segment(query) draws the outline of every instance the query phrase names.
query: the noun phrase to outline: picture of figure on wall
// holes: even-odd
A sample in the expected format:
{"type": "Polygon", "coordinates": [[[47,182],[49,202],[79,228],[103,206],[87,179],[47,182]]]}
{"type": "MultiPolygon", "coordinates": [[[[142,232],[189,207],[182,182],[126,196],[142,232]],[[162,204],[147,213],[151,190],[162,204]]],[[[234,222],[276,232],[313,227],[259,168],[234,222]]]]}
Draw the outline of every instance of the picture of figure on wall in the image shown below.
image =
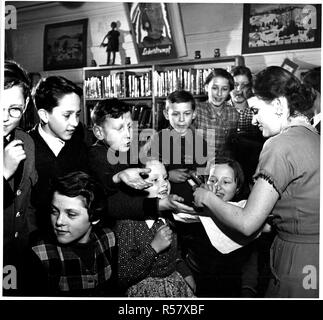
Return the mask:
{"type": "Polygon", "coordinates": [[[115,63],[115,58],[116,54],[119,50],[119,39],[120,33],[117,29],[116,31],[117,26],[117,22],[112,22],[111,25],[111,30],[107,33],[103,39],[101,44],[99,45],[102,47],[106,47],[107,57],[107,65],[111,64],[114,65],[115,63]],[[112,54],[112,58],[111,60],[111,56],[112,54]],[[107,42],[104,41],[107,40],[107,42]]]}
{"type": "Polygon", "coordinates": [[[146,61],[177,57],[174,42],[172,37],[171,26],[166,4],[162,3],[128,3],[129,7],[130,21],[132,25],[133,36],[137,46],[138,57],[140,61],[146,61]]]}

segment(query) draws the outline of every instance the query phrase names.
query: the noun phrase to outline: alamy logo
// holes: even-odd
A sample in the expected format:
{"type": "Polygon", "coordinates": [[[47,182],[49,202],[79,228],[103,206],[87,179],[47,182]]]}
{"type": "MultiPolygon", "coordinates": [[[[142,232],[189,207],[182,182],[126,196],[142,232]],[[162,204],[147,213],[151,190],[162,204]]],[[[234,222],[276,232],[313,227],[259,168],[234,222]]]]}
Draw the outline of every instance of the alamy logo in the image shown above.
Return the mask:
{"type": "Polygon", "coordinates": [[[303,280],[303,287],[305,290],[314,289],[314,290],[317,289],[317,271],[315,266],[311,265],[307,265],[303,267],[303,274],[307,274],[306,275],[303,280]]]}
{"type": "Polygon", "coordinates": [[[14,265],[5,265],[3,269],[3,287],[5,290],[16,289],[17,289],[17,271],[14,265]]]}
{"type": "Polygon", "coordinates": [[[6,5],[5,8],[5,28],[6,30],[13,29],[17,29],[17,12],[15,6],[11,5],[6,5]]]}

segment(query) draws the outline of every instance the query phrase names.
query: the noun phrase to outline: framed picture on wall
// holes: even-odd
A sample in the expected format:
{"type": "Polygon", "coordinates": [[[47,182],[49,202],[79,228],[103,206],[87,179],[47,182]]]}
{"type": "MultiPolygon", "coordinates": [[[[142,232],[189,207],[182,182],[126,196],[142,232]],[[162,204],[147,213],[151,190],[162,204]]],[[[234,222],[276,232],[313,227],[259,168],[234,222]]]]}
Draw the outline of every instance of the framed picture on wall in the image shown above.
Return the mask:
{"type": "Polygon", "coordinates": [[[43,55],[44,70],[52,70],[76,68],[80,68],[86,66],[87,59],[86,55],[87,45],[87,29],[88,19],[79,20],[45,25],[44,40],[44,57],[43,55]]]}
{"type": "Polygon", "coordinates": [[[296,3],[282,4],[274,3],[272,4],[244,4],[243,17],[243,29],[242,54],[276,51],[290,50],[312,48],[319,48],[321,45],[321,4],[300,4],[296,3]]]}
{"type": "Polygon", "coordinates": [[[144,3],[140,2],[138,3],[125,3],[126,10],[128,14],[129,25],[130,24],[138,62],[146,62],[155,60],[174,59],[187,54],[181,18],[178,4],[164,3],[144,3]]]}

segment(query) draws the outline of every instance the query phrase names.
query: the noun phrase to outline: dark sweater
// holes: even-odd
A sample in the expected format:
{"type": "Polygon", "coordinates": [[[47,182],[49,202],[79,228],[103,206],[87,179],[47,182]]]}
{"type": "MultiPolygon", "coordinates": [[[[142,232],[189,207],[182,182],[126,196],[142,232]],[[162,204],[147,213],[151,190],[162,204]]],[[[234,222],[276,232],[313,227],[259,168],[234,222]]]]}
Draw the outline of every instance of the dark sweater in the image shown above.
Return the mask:
{"type": "MultiPolygon", "coordinates": [[[[36,229],[35,216],[35,211],[30,202],[31,192],[37,180],[37,174],[35,168],[35,162],[34,153],[35,149],[33,141],[27,133],[18,128],[12,133],[14,139],[22,140],[24,144],[23,146],[26,153],[26,159],[20,162],[21,172],[17,178],[18,168],[14,175],[9,180],[3,179],[3,252],[3,266],[11,265],[16,266],[18,278],[20,275],[20,268],[22,265],[21,255],[28,243],[29,234],[36,229]]],[[[3,295],[12,295],[19,294],[19,290],[9,290],[3,290],[3,295]]]]}
{"type": "Polygon", "coordinates": [[[34,191],[32,194],[32,202],[36,208],[37,222],[40,228],[47,227],[47,223],[48,217],[43,213],[48,211],[47,209],[50,202],[50,183],[53,178],[60,177],[75,171],[81,171],[88,172],[88,153],[87,148],[81,137],[79,135],[75,135],[68,141],[66,141],[64,146],[56,158],[56,156],[41,136],[39,135],[38,125],[30,131],[30,136],[33,138],[35,146],[35,164],[38,175],[38,181],[34,191]]]}
{"type": "MultiPolygon", "coordinates": [[[[182,136],[177,133],[172,127],[169,127],[160,131],[148,141],[144,148],[148,156],[158,159],[163,163],[168,171],[180,169],[186,169],[189,171],[196,171],[199,167],[203,173],[207,163],[207,144],[202,135],[198,134],[193,127],[189,129],[186,135],[182,136]]],[[[186,180],[185,182],[179,183],[171,182],[171,193],[176,194],[184,198],[184,203],[192,207],[193,197],[193,193],[191,185],[186,180]]]]}
{"type": "Polygon", "coordinates": [[[91,174],[100,181],[105,190],[108,195],[108,208],[106,217],[107,223],[111,223],[111,219],[127,219],[142,220],[147,215],[158,215],[158,198],[146,198],[147,193],[143,191],[139,191],[129,187],[123,183],[115,184],[112,179],[115,174],[130,167],[137,167],[140,165],[136,164],[130,165],[130,158],[129,153],[123,155],[127,159],[126,163],[121,163],[111,164],[108,160],[108,149],[102,141],[98,141],[89,149],[89,165],[91,174]]]}

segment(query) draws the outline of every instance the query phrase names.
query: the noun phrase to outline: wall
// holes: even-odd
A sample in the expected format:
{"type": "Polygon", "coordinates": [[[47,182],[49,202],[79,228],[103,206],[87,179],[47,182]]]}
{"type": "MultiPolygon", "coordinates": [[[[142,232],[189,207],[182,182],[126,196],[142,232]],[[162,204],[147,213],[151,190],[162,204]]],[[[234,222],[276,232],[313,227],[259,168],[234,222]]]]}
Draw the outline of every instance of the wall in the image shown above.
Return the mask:
{"type": "MultiPolygon", "coordinates": [[[[98,65],[106,63],[106,53],[104,48],[100,48],[99,45],[110,27],[111,21],[117,21],[121,35],[120,40],[121,44],[120,51],[116,58],[116,64],[123,63],[125,56],[130,56],[132,62],[136,63],[135,52],[131,37],[129,24],[126,17],[124,4],[116,2],[86,2],[78,8],[66,8],[59,2],[48,2],[37,7],[24,7],[20,4],[22,8],[18,10],[18,29],[7,32],[7,39],[11,41],[12,52],[13,58],[20,62],[29,71],[42,71],[43,59],[43,49],[44,25],[52,23],[89,18],[87,57],[89,67],[92,59],[96,61],[98,65]]],[[[215,48],[219,48],[222,55],[241,55],[243,4],[223,3],[180,3],[188,56],[180,59],[194,58],[194,50],[200,50],[202,57],[212,57],[215,48]]],[[[310,68],[321,65],[321,49],[316,49],[300,50],[268,53],[253,55],[245,55],[246,64],[254,73],[269,65],[280,65],[286,57],[300,64],[301,68],[310,68]]],[[[65,76],[78,83],[82,83],[82,71],[78,70],[64,70],[65,76]]],[[[62,74],[62,70],[53,72],[40,72],[44,74],[62,74]]]]}
{"type": "MultiPolygon", "coordinates": [[[[120,32],[120,39],[121,44],[119,53],[116,57],[116,64],[121,64],[126,54],[132,57],[131,61],[136,62],[135,52],[123,3],[115,2],[85,2],[79,7],[70,8],[62,5],[61,2],[41,3],[36,7],[32,6],[28,7],[28,1],[25,6],[18,4],[17,30],[13,30],[7,31],[7,37],[11,43],[12,57],[23,65],[29,72],[41,72],[42,75],[57,74],[61,74],[62,71],[43,72],[43,50],[44,28],[46,24],[69,21],[88,18],[87,53],[87,65],[90,66],[91,60],[95,60],[98,66],[106,63],[106,49],[99,46],[107,32],[111,29],[110,25],[112,21],[116,21],[120,32]]],[[[76,69],[72,70],[64,70],[65,76],[78,83],[82,82],[82,69],[76,69]]]]}
{"type": "MultiPolygon", "coordinates": [[[[200,50],[202,57],[212,57],[215,48],[219,48],[222,55],[241,55],[242,32],[243,12],[243,4],[215,3],[187,3],[181,5],[184,29],[188,50],[188,56],[193,59],[195,50],[200,50]]],[[[255,73],[270,65],[281,65],[284,59],[288,58],[300,65],[300,69],[308,69],[321,65],[321,49],[309,49],[305,50],[298,50],[245,55],[245,64],[255,73]]]]}

